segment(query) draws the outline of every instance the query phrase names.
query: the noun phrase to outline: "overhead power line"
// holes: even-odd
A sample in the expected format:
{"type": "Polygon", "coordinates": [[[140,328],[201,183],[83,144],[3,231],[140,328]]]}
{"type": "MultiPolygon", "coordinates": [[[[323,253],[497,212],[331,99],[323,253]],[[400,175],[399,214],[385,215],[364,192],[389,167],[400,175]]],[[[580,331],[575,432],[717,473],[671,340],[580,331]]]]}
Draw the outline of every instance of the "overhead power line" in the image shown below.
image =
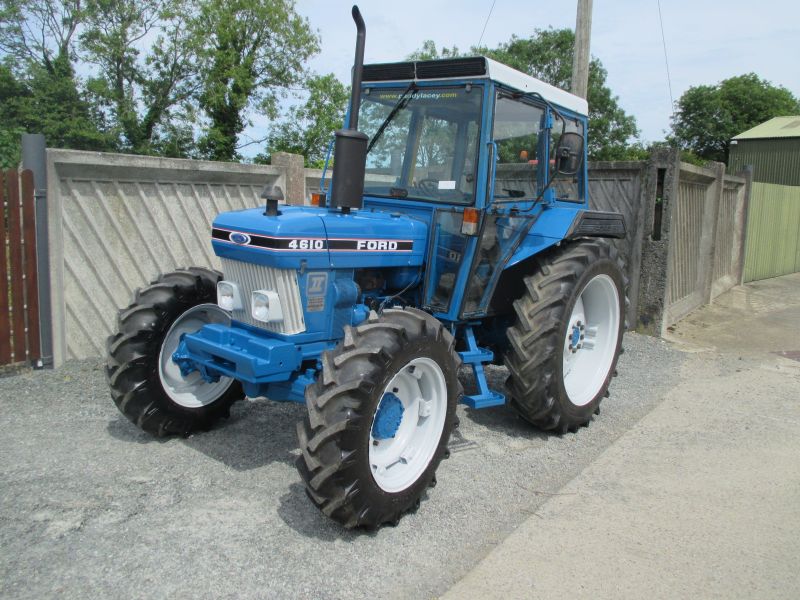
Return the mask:
{"type": "Polygon", "coordinates": [[[671,112],[674,118],[675,105],[673,96],[669,66],[667,49],[664,32],[663,21],[660,3],[660,0],[655,0],[657,1],[659,20],[660,24],[665,63],[670,100],[671,112]]]}
{"type": "Polygon", "coordinates": [[[480,38],[478,43],[477,46],[480,46],[487,26],[495,6],[496,0],[493,0],[490,10],[484,23],[480,38]]]}

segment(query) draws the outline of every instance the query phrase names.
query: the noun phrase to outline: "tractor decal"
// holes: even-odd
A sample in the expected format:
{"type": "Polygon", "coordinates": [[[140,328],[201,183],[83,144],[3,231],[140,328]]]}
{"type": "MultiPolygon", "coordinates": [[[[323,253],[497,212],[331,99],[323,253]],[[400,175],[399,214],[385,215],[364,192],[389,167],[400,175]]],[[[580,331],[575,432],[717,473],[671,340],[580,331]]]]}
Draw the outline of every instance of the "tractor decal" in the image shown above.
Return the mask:
{"type": "Polygon", "coordinates": [[[328,240],[318,237],[289,238],[258,235],[218,228],[213,228],[211,237],[218,242],[231,243],[240,246],[248,246],[271,251],[312,251],[355,252],[411,252],[413,248],[413,240],[341,238],[328,240]]]}

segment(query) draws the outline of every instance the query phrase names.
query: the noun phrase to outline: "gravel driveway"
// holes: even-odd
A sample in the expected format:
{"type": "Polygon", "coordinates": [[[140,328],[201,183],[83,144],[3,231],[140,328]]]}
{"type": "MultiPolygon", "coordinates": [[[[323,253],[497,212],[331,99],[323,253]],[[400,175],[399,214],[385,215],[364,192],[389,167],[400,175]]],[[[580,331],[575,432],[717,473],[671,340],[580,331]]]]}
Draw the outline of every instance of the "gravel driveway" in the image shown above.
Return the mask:
{"type": "MultiPolygon", "coordinates": [[[[503,538],[651,409],[679,376],[683,356],[659,340],[628,333],[617,377],[597,419],[587,428],[561,437],[539,433],[504,408],[475,411],[459,407],[462,425],[451,442],[452,457],[439,467],[438,482],[416,514],[406,516],[397,527],[370,533],[345,531],[321,515],[307,499],[293,464],[296,453],[295,425],[306,408],[261,400],[236,403],[230,419],[211,432],[186,439],[155,440],[142,433],[120,415],[109,398],[100,361],[72,362],[55,371],[30,372],[0,379],[0,594],[3,598],[84,597],[147,598],[259,597],[282,598],[429,598],[443,593],[503,538]]],[[[504,369],[492,368],[489,377],[496,382],[505,379],[504,369]]]]}

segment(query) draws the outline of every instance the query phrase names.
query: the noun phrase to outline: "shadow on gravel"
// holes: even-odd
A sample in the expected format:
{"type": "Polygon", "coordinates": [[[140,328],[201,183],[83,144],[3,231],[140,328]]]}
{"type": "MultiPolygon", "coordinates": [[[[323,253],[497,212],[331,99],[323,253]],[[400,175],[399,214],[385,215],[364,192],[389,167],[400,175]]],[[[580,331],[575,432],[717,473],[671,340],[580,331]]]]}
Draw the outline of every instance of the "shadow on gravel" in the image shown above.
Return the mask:
{"type": "Polygon", "coordinates": [[[373,536],[377,533],[359,530],[348,530],[334,522],[315,507],[305,493],[305,486],[298,481],[289,486],[288,492],[281,496],[277,512],[280,518],[292,529],[304,537],[317,539],[326,542],[333,542],[337,540],[351,541],[362,535],[373,536]]]}
{"type": "MultiPolygon", "coordinates": [[[[290,485],[288,492],[281,497],[277,512],[281,519],[292,529],[306,538],[313,538],[325,542],[343,541],[350,542],[363,537],[374,538],[384,529],[393,530],[392,526],[386,525],[374,530],[360,529],[348,530],[333,521],[316,508],[306,494],[304,485],[298,482],[290,485]]],[[[426,490],[421,497],[422,509],[428,500],[428,494],[426,490]]],[[[416,511],[412,510],[404,515],[404,519],[416,511]]]]}
{"type": "Polygon", "coordinates": [[[522,419],[511,406],[500,406],[495,408],[481,409],[475,409],[467,408],[464,415],[477,425],[502,434],[518,438],[547,440],[554,436],[536,428],[522,419]]]}
{"type": "Polygon", "coordinates": [[[218,462],[238,471],[248,471],[278,462],[293,466],[297,447],[296,424],[304,413],[306,407],[271,402],[264,400],[237,402],[232,408],[230,417],[221,421],[210,431],[197,433],[187,438],[176,437],[156,438],[140,430],[121,415],[107,425],[107,431],[112,437],[123,442],[139,444],[162,444],[176,440],[218,462]]]}

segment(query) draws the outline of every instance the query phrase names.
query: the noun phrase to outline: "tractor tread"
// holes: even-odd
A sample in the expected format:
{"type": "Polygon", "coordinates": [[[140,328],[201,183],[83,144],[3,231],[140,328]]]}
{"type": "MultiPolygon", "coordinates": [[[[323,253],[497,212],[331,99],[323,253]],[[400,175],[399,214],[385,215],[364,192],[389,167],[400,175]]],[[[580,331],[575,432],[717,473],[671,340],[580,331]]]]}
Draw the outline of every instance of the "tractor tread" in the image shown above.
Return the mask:
{"type": "MultiPolygon", "coordinates": [[[[507,330],[509,345],[504,359],[509,371],[507,385],[512,397],[510,404],[523,418],[540,429],[565,434],[587,425],[599,411],[599,401],[605,396],[611,376],[595,398],[585,407],[576,407],[569,402],[560,379],[560,349],[563,343],[562,333],[564,326],[565,310],[584,272],[599,261],[610,263],[609,268],[617,269],[623,283],[623,289],[627,290],[628,283],[623,262],[614,246],[603,241],[591,241],[581,240],[558,248],[537,257],[533,273],[524,278],[525,292],[513,304],[517,322],[507,330]]],[[[617,356],[615,356],[610,373],[614,372],[617,356]]]]}
{"type": "Polygon", "coordinates": [[[346,328],[344,338],[336,349],[324,353],[321,359],[323,367],[315,383],[306,388],[307,417],[297,428],[301,452],[296,461],[297,469],[306,485],[307,495],[323,513],[347,528],[359,527],[374,529],[386,524],[396,523],[402,515],[416,507],[444,455],[455,418],[455,402],[463,392],[455,374],[459,361],[452,336],[439,322],[424,312],[411,308],[385,310],[379,317],[375,312],[361,325],[346,328]],[[370,402],[394,357],[412,342],[444,346],[453,365],[452,407],[438,448],[428,470],[413,487],[421,490],[386,502],[384,493],[367,492],[366,487],[377,488],[368,469],[364,472],[364,453],[368,451],[362,439],[364,418],[371,421],[370,402]]]}
{"type": "Polygon", "coordinates": [[[214,301],[217,281],[222,278],[220,273],[199,266],[161,275],[148,286],[135,290],[133,303],[118,312],[118,331],[107,338],[106,377],[113,401],[124,416],[143,430],[157,437],[162,437],[175,434],[187,436],[196,431],[207,431],[218,420],[229,415],[231,405],[243,396],[240,384],[235,381],[224,395],[210,404],[199,409],[185,409],[169,400],[159,382],[157,363],[162,339],[172,322],[183,312],[197,304],[214,301]]]}

